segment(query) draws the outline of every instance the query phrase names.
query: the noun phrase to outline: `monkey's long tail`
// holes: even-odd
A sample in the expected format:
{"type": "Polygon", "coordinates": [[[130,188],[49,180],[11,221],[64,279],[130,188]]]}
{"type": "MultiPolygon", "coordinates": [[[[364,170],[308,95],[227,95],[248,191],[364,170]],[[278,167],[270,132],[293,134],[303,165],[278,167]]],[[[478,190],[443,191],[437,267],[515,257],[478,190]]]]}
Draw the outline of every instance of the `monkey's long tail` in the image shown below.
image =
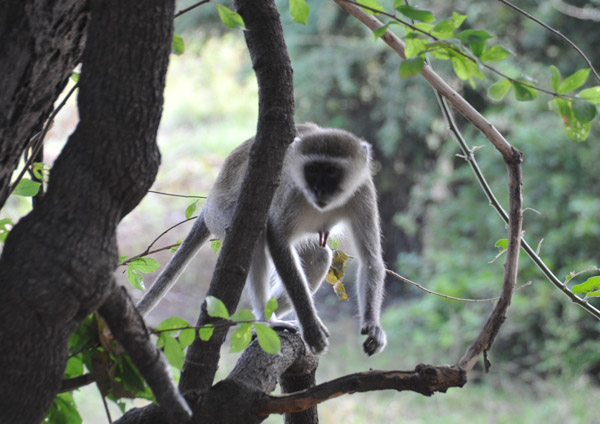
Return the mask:
{"type": "Polygon", "coordinates": [[[145,316],[150,312],[173,286],[181,274],[194,257],[201,246],[210,237],[210,232],[205,224],[204,213],[203,209],[199,215],[191,230],[184,240],[175,254],[155,282],[138,303],[137,307],[140,313],[145,316]]]}

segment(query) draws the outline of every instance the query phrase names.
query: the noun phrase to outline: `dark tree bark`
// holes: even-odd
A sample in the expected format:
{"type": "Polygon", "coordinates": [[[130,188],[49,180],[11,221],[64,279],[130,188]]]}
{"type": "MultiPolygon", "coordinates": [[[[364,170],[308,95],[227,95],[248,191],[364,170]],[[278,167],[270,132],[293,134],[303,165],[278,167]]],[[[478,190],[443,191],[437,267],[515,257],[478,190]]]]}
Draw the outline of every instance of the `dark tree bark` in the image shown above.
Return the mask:
{"type": "Polygon", "coordinates": [[[0,209],[4,204],[9,193],[9,184],[12,173],[18,164],[18,160],[33,135],[39,131],[52,110],[54,102],[64,88],[73,69],[80,60],[86,36],[86,29],[89,19],[86,0],[68,0],[59,2],[47,0],[5,0],[0,3],[0,94],[0,209]]]}
{"type": "MultiPolygon", "coordinates": [[[[245,283],[255,242],[265,228],[267,213],[279,180],[285,151],[295,137],[293,83],[291,65],[284,39],[279,14],[273,0],[259,2],[244,0],[237,0],[236,6],[245,23],[247,29],[244,33],[259,86],[259,113],[256,139],[250,154],[249,164],[234,217],[223,244],[208,293],[222,300],[230,312],[236,309],[245,283]]],[[[216,331],[208,343],[197,339],[188,351],[180,382],[182,393],[191,390],[206,391],[211,385],[218,365],[220,347],[225,339],[226,330],[216,331]]],[[[197,325],[204,325],[210,321],[204,304],[197,325]]]]}
{"type": "MultiPolygon", "coordinates": [[[[85,48],[78,100],[80,122],[52,169],[47,192],[31,213],[22,219],[9,234],[0,262],[0,423],[39,423],[59,389],[67,358],[67,339],[84,318],[99,308],[116,289],[112,275],[117,263],[116,228],[119,221],[139,202],[153,182],[160,160],[155,140],[162,109],[164,83],[171,43],[174,1],[113,2],[91,1],[92,16],[85,48]]],[[[39,127],[78,59],[87,21],[86,2],[22,2],[18,0],[0,5],[2,44],[0,66],[3,71],[0,92],[0,149],[2,193],[6,194],[7,182],[23,143],[39,127]],[[16,74],[8,66],[19,69],[16,74]]]]}

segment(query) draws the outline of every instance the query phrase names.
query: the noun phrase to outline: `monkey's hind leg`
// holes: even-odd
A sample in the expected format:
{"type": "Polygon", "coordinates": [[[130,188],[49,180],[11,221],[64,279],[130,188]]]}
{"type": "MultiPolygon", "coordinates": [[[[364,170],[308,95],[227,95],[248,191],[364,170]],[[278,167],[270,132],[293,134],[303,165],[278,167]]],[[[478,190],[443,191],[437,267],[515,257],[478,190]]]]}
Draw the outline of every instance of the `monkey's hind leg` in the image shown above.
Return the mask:
{"type": "MultiPolygon", "coordinates": [[[[307,278],[310,288],[311,293],[314,294],[319,288],[328,273],[332,260],[332,251],[328,246],[322,247],[316,242],[307,241],[299,244],[295,247],[300,258],[302,270],[307,278]]],[[[277,300],[278,304],[278,308],[276,312],[278,317],[282,317],[292,311],[292,305],[284,287],[277,273],[272,269],[271,278],[273,287],[271,293],[277,300]]]]}

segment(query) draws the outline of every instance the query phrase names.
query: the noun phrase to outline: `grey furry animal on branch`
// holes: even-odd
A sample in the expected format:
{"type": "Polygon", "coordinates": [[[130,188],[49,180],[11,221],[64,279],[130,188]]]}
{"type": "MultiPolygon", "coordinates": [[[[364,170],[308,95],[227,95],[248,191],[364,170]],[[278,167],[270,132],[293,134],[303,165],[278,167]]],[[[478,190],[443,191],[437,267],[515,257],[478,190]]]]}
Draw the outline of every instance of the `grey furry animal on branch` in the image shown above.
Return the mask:
{"type": "MultiPolygon", "coordinates": [[[[361,333],[368,336],[362,347],[368,355],[380,352],[386,345],[386,336],[380,322],[380,318],[385,270],[382,258],[380,227],[376,193],[372,178],[370,145],[347,131],[322,127],[309,123],[296,126],[297,136],[288,149],[284,161],[281,180],[269,210],[266,230],[256,244],[247,281],[253,310],[257,319],[264,319],[265,305],[271,296],[277,297],[279,307],[276,313],[281,317],[293,308],[299,321],[303,339],[314,353],[322,353],[327,347],[328,330],[317,315],[312,296],[327,274],[333,256],[326,240],[335,225],[344,224],[358,256],[357,291],[361,316],[361,333]]],[[[238,147],[228,156],[200,214],[192,229],[162,273],[138,304],[139,311],[145,315],[153,308],[173,285],[202,245],[212,235],[224,239],[233,215],[248,162],[248,156],[254,137],[238,147]]],[[[274,313],[271,321],[278,323],[274,313]]]]}

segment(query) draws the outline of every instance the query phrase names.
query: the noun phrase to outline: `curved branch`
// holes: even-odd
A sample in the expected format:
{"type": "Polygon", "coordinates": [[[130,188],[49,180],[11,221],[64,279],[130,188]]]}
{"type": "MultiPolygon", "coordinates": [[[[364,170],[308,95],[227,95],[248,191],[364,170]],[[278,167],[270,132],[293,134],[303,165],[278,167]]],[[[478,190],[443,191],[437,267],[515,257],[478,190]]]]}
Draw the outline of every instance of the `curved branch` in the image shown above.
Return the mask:
{"type": "MultiPolygon", "coordinates": [[[[501,294],[499,300],[476,340],[459,361],[458,365],[467,372],[471,370],[481,354],[487,352],[505,318],[515,287],[518,268],[522,223],[522,179],[521,170],[522,154],[504,138],[497,129],[474,108],[457,92],[448,85],[429,65],[425,64],[421,74],[426,80],[439,94],[445,98],[467,119],[481,131],[501,154],[507,166],[510,204],[509,213],[507,257],[501,294]]],[[[366,14],[360,7],[342,0],[333,0],[344,10],[355,17],[372,30],[380,28],[384,25],[376,17],[366,14]]],[[[388,29],[381,38],[399,55],[405,59],[405,43],[388,29]]]]}

